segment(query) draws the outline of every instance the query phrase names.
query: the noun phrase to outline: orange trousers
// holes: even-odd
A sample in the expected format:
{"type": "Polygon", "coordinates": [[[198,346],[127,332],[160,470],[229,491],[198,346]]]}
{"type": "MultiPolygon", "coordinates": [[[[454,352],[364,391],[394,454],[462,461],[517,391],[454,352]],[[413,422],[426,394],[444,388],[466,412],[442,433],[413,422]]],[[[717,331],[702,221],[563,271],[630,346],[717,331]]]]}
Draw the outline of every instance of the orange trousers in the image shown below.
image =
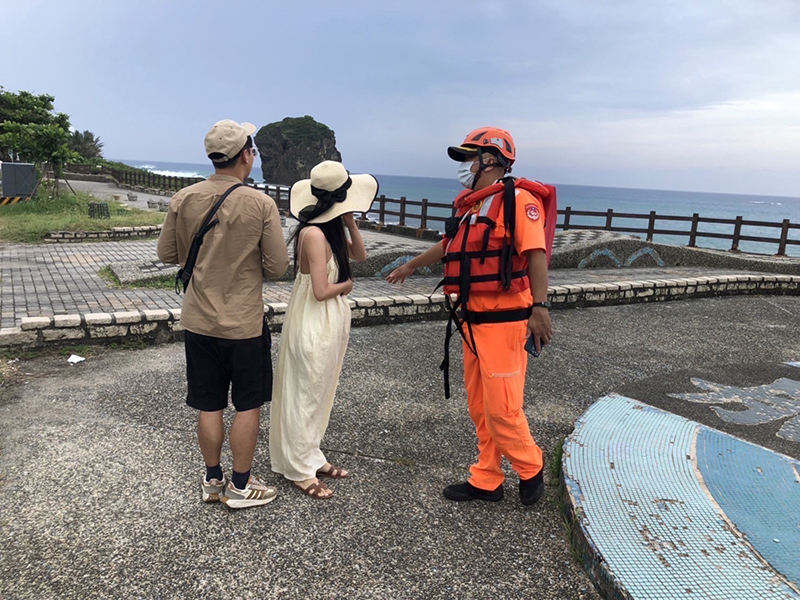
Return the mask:
{"type": "MultiPolygon", "coordinates": [[[[503,483],[504,476],[501,467],[501,460],[504,455],[522,479],[528,479],[538,474],[543,466],[542,452],[532,437],[526,417],[522,409],[525,377],[528,357],[524,347],[527,329],[527,321],[472,325],[472,332],[477,350],[477,357],[464,342],[464,369],[469,411],[476,428],[478,440],[478,461],[470,467],[470,485],[485,490],[493,490],[503,483]]],[[[469,340],[470,335],[465,325],[465,334],[469,340]]]]}

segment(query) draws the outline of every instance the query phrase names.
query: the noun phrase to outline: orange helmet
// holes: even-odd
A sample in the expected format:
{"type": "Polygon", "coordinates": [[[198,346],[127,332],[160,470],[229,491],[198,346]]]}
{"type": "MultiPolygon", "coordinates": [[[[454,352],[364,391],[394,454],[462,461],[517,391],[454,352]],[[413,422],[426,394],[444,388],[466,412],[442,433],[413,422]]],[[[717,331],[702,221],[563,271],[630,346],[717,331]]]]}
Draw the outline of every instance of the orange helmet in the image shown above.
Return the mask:
{"type": "Polygon", "coordinates": [[[448,155],[454,160],[461,162],[472,156],[481,149],[490,149],[505,166],[510,166],[515,160],[516,155],[514,142],[512,136],[505,130],[493,127],[483,127],[474,130],[467,134],[461,146],[452,146],[448,148],[448,155]]]}

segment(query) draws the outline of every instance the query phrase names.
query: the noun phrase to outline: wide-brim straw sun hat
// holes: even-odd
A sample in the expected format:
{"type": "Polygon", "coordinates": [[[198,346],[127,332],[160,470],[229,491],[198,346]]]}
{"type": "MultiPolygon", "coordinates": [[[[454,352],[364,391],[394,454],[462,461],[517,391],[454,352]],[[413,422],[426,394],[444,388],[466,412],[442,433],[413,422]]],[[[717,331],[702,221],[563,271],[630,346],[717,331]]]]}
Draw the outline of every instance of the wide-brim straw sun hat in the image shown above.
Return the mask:
{"type": "Polygon", "coordinates": [[[341,162],[327,160],[320,163],[311,169],[310,178],[296,182],[292,187],[290,193],[290,213],[303,223],[314,224],[326,223],[341,215],[356,212],[368,212],[378,192],[379,186],[377,179],[369,174],[350,175],[341,162]]]}

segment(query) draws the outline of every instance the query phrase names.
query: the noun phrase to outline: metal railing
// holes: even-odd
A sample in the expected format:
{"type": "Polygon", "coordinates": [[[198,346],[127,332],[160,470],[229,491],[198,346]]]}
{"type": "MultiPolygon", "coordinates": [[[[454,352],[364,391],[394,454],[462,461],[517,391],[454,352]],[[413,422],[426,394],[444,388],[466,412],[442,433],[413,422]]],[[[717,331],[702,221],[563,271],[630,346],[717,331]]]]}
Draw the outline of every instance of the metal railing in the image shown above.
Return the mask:
{"type": "Polygon", "coordinates": [[[181,177],[164,175],[146,171],[130,171],[111,169],[110,173],[118,182],[132,186],[137,186],[165,190],[177,190],[206,179],[202,177],[181,177]]]}
{"type": "MultiPolygon", "coordinates": [[[[791,223],[790,218],[779,222],[751,220],[738,216],[732,219],[708,217],[701,217],[697,212],[690,216],[660,215],[653,210],[646,214],[622,213],[609,209],[605,211],[578,211],[568,206],[557,212],[560,218],[556,228],[562,230],[601,230],[626,233],[644,234],[647,241],[652,242],[655,235],[685,237],[689,247],[696,247],[699,238],[731,240],[730,250],[738,251],[741,242],[755,242],[777,246],[776,256],[785,256],[787,246],[800,246],[800,239],[790,238],[790,232],[800,232],[800,223],[791,223]],[[774,229],[778,230],[776,236],[752,235],[746,230],[753,227],[774,229]],[[705,224],[728,226],[730,231],[706,231],[701,228],[705,224]],[[688,229],[671,229],[663,227],[666,222],[689,223],[688,229]],[[620,223],[620,219],[645,221],[640,227],[620,223]],[[574,222],[575,216],[601,220],[596,223],[574,222]]],[[[382,195],[377,198],[370,212],[362,215],[362,220],[372,216],[381,224],[387,224],[387,217],[393,217],[393,221],[402,226],[412,225],[422,229],[444,229],[431,224],[442,224],[453,212],[453,204],[431,202],[426,199],[416,201],[405,198],[395,199],[382,195]]]]}
{"type": "MultiPolygon", "coordinates": [[[[556,227],[560,230],[600,230],[624,233],[645,234],[647,242],[652,242],[655,235],[685,237],[689,247],[696,247],[699,238],[731,240],[730,250],[738,252],[741,241],[777,245],[776,256],[785,256],[787,246],[800,246],[800,239],[791,239],[789,233],[795,231],[800,232],[800,224],[791,222],[787,219],[777,222],[751,220],[738,216],[733,219],[702,217],[696,212],[691,216],[659,215],[654,211],[644,214],[614,212],[613,208],[606,211],[582,211],[569,206],[557,212],[560,218],[556,227]],[[779,230],[776,237],[760,235],[749,235],[746,229],[755,227],[779,230]],[[700,227],[705,224],[730,227],[730,231],[705,231],[700,227]],[[663,223],[689,223],[688,230],[664,228],[663,223]],[[621,219],[647,221],[640,227],[620,223],[621,219]],[[601,220],[596,223],[574,222],[575,217],[601,220]]],[[[361,220],[367,220],[371,217],[381,224],[387,224],[387,218],[401,226],[409,226],[425,229],[444,230],[440,226],[453,212],[453,204],[432,202],[426,199],[410,200],[403,196],[397,199],[380,195],[375,201],[370,211],[361,215],[361,220]]],[[[112,171],[112,175],[122,183],[167,189],[179,189],[203,179],[165,176],[147,172],[112,171]]],[[[288,210],[290,186],[260,183],[251,185],[271,196],[282,210],[288,210]]]]}
{"type": "Polygon", "coordinates": [[[776,256],[786,256],[787,245],[800,246],[800,239],[789,239],[789,231],[800,231],[800,224],[792,223],[787,218],[780,222],[748,220],[739,215],[733,219],[702,217],[696,212],[691,216],[658,215],[655,210],[647,214],[615,213],[612,208],[604,212],[588,211],[577,211],[568,206],[565,210],[558,210],[559,215],[563,215],[563,221],[556,227],[563,230],[603,230],[616,232],[645,234],[647,241],[652,242],[654,235],[676,236],[688,238],[687,246],[696,247],[698,238],[722,239],[731,241],[730,251],[739,251],[740,242],[754,242],[778,245],[776,256]],[[779,229],[779,235],[775,237],[743,234],[744,227],[753,227],[779,229]],[[620,219],[647,220],[646,227],[635,227],[613,224],[614,218],[620,219]],[[681,222],[690,224],[689,230],[667,229],[659,226],[659,222],[681,222]],[[699,228],[703,224],[709,224],[729,226],[733,229],[729,232],[703,231],[699,228]],[[603,219],[603,224],[579,224],[572,221],[572,217],[586,217],[603,219]]]}

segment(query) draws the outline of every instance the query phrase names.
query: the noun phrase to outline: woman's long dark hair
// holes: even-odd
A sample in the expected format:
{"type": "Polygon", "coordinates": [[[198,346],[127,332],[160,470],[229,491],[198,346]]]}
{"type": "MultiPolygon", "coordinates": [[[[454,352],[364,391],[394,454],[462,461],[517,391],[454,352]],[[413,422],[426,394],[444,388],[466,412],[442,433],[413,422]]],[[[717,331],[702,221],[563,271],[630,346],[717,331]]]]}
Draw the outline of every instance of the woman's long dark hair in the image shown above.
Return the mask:
{"type": "Polygon", "coordinates": [[[315,224],[303,223],[301,222],[292,233],[288,239],[287,244],[294,243],[294,272],[297,273],[299,256],[298,251],[298,242],[300,232],[305,228],[312,225],[320,228],[329,244],[338,267],[338,278],[336,283],[341,283],[352,278],[352,271],[350,265],[345,234],[344,222],[341,215],[327,222],[315,224]]]}

